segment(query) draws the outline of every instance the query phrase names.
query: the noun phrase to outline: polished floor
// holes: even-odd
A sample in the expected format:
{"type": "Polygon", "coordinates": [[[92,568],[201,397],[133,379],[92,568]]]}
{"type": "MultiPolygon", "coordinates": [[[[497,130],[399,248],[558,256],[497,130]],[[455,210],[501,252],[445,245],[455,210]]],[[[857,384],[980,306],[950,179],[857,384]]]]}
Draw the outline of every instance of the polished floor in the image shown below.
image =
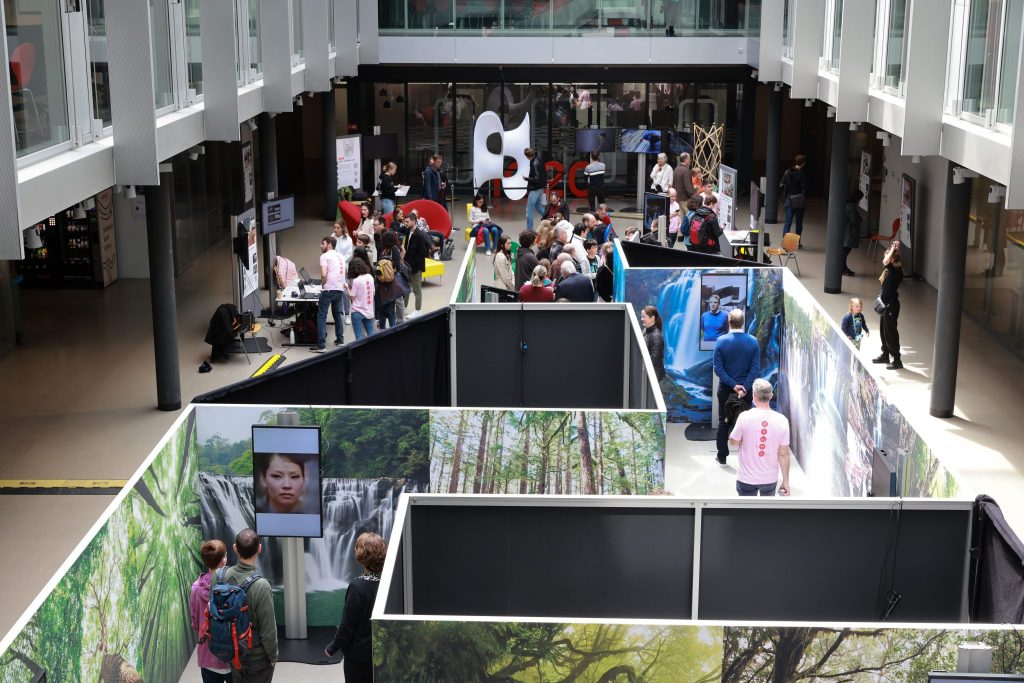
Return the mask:
{"type": "MultiPolygon", "coordinates": [[[[22,291],[24,345],[0,358],[0,391],[6,397],[0,425],[6,447],[0,461],[0,478],[125,478],[131,475],[177,416],[156,410],[148,281],[123,280],[103,291],[22,291]]],[[[988,493],[1001,503],[1015,528],[1024,530],[1024,456],[1018,444],[1018,389],[1024,378],[1024,366],[968,317],[963,324],[956,418],[941,421],[928,415],[936,292],[925,283],[907,281],[900,292],[904,305],[900,323],[906,369],[895,373],[872,365],[872,369],[921,433],[962,476],[971,493],[988,493]]],[[[5,634],[111,500],[107,497],[0,496],[0,545],[8,550],[0,560],[0,633],[5,634]]],[[[239,355],[204,375],[196,370],[210,352],[203,340],[209,318],[218,304],[231,300],[231,254],[226,243],[211,249],[177,281],[179,356],[183,399],[247,377],[256,368],[239,355]]],[[[868,264],[863,249],[851,255],[851,266],[859,276],[845,279],[843,295],[823,295],[824,207],[811,204],[799,259],[803,282],[836,320],[845,313],[849,295],[873,300],[877,290],[877,264],[868,264]]],[[[714,464],[709,444],[696,446],[682,439],[676,426],[669,432],[668,487],[671,493],[690,495],[731,495],[734,470],[714,464]]],[[[329,223],[312,218],[283,235],[282,253],[314,272],[319,254],[318,239],[329,231],[329,223]]],[[[465,243],[458,238],[456,256],[442,280],[433,279],[424,286],[425,309],[434,309],[448,302],[465,243]]],[[[521,202],[496,208],[494,219],[515,234],[524,226],[521,202]]],[[[284,338],[277,328],[264,332],[289,363],[310,356],[306,348],[279,348],[284,338]]],[[[878,335],[870,336],[861,353],[878,354],[878,335]]],[[[803,487],[794,474],[796,494],[815,495],[803,487]]],[[[479,270],[481,281],[491,276],[483,258],[479,270]]],[[[329,678],[337,680],[339,669],[331,668],[329,678]]]]}

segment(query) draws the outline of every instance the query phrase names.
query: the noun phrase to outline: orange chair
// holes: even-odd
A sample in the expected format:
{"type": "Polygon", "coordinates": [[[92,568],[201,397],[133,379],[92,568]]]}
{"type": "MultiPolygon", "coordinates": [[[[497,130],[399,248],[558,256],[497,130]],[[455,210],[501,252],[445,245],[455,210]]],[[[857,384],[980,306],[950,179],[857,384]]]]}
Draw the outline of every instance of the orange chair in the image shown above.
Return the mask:
{"type": "Polygon", "coordinates": [[[786,267],[791,259],[796,263],[798,276],[801,275],[797,258],[797,252],[799,248],[800,239],[800,235],[794,232],[790,232],[783,236],[781,247],[773,248],[766,248],[764,252],[770,256],[777,256],[781,267],[786,267]],[[783,263],[783,257],[787,258],[783,263]]]}
{"type": "Polygon", "coordinates": [[[10,87],[12,95],[20,97],[21,101],[20,106],[12,104],[14,111],[22,110],[22,125],[19,129],[17,117],[15,117],[15,135],[25,136],[30,132],[36,132],[43,133],[42,123],[33,92],[28,87],[32,79],[37,59],[35,46],[31,43],[22,43],[14,48],[9,59],[9,67],[11,80],[10,87]],[[27,119],[29,104],[36,124],[30,128],[27,119]]]}
{"type": "Polygon", "coordinates": [[[900,219],[896,218],[893,222],[892,227],[892,234],[888,236],[877,234],[870,237],[868,252],[868,259],[871,260],[874,249],[882,243],[888,243],[896,239],[901,223],[900,219]]]}

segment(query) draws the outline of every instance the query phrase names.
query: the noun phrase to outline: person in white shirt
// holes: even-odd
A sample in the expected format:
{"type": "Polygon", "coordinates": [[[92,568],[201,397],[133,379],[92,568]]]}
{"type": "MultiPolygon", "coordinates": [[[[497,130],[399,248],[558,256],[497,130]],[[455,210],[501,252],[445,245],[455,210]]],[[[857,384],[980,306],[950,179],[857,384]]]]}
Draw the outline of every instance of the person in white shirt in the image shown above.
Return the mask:
{"type": "Polygon", "coordinates": [[[650,174],[651,182],[651,189],[660,193],[667,193],[669,188],[671,188],[673,183],[673,168],[667,164],[667,155],[661,152],[657,157],[657,162],[650,174]]]}
{"type": "MultiPolygon", "coordinates": [[[[355,245],[347,229],[342,223],[336,222],[333,227],[333,232],[336,239],[336,243],[335,250],[341,258],[343,263],[347,266],[351,260],[354,251],[355,245]]],[[[343,311],[346,324],[350,324],[351,304],[349,297],[342,297],[341,307],[343,311]]]]}
{"type": "Polygon", "coordinates": [[[310,351],[317,352],[323,352],[326,347],[326,326],[328,307],[331,311],[335,327],[335,345],[343,344],[344,324],[341,315],[341,300],[345,293],[345,265],[335,249],[336,239],[332,234],[322,238],[321,245],[322,254],[320,258],[321,284],[321,291],[318,303],[318,337],[317,346],[310,351]]]}

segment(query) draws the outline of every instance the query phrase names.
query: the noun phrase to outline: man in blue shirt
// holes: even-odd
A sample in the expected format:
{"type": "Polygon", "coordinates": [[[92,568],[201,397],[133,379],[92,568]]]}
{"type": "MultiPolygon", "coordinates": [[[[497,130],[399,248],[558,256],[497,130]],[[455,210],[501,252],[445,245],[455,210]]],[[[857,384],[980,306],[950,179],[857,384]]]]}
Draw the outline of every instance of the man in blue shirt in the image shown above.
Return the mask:
{"type": "Polygon", "coordinates": [[[423,197],[443,205],[442,193],[443,189],[440,173],[440,169],[441,159],[439,155],[433,154],[424,170],[423,175],[423,197]]]}
{"type": "Polygon", "coordinates": [[[703,341],[714,342],[721,336],[728,332],[728,324],[727,313],[720,308],[720,299],[719,295],[713,294],[708,299],[708,304],[709,310],[704,312],[701,317],[701,323],[702,337],[703,341]]]}
{"type": "Polygon", "coordinates": [[[744,332],[745,323],[743,310],[734,308],[728,315],[729,332],[718,338],[715,344],[713,359],[714,372],[718,376],[720,383],[717,394],[719,419],[716,442],[718,463],[725,464],[729,451],[729,429],[725,417],[725,403],[731,394],[736,393],[750,408],[750,394],[753,381],[759,376],[760,362],[760,351],[756,338],[744,332]]]}

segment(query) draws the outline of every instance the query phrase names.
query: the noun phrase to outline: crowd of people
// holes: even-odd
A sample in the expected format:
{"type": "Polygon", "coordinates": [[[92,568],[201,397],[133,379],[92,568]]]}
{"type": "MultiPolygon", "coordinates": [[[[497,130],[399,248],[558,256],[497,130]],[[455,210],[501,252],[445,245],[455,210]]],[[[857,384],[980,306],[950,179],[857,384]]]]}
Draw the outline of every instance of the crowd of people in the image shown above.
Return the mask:
{"type": "MultiPolygon", "coordinates": [[[[239,562],[227,567],[227,549],[225,543],[216,539],[203,541],[198,552],[205,570],[191,586],[189,606],[190,621],[198,642],[197,661],[204,683],[267,683],[272,680],[279,655],[277,622],[271,584],[258,573],[257,562],[263,548],[259,535],[251,529],[244,529],[236,535],[233,548],[239,562]]],[[[325,654],[330,657],[340,652],[343,656],[344,680],[353,683],[372,682],[371,631],[371,613],[378,589],[387,549],[384,539],[376,533],[369,532],[358,535],[353,554],[364,571],[349,583],[339,625],[332,641],[325,646],[325,654]]]]}

